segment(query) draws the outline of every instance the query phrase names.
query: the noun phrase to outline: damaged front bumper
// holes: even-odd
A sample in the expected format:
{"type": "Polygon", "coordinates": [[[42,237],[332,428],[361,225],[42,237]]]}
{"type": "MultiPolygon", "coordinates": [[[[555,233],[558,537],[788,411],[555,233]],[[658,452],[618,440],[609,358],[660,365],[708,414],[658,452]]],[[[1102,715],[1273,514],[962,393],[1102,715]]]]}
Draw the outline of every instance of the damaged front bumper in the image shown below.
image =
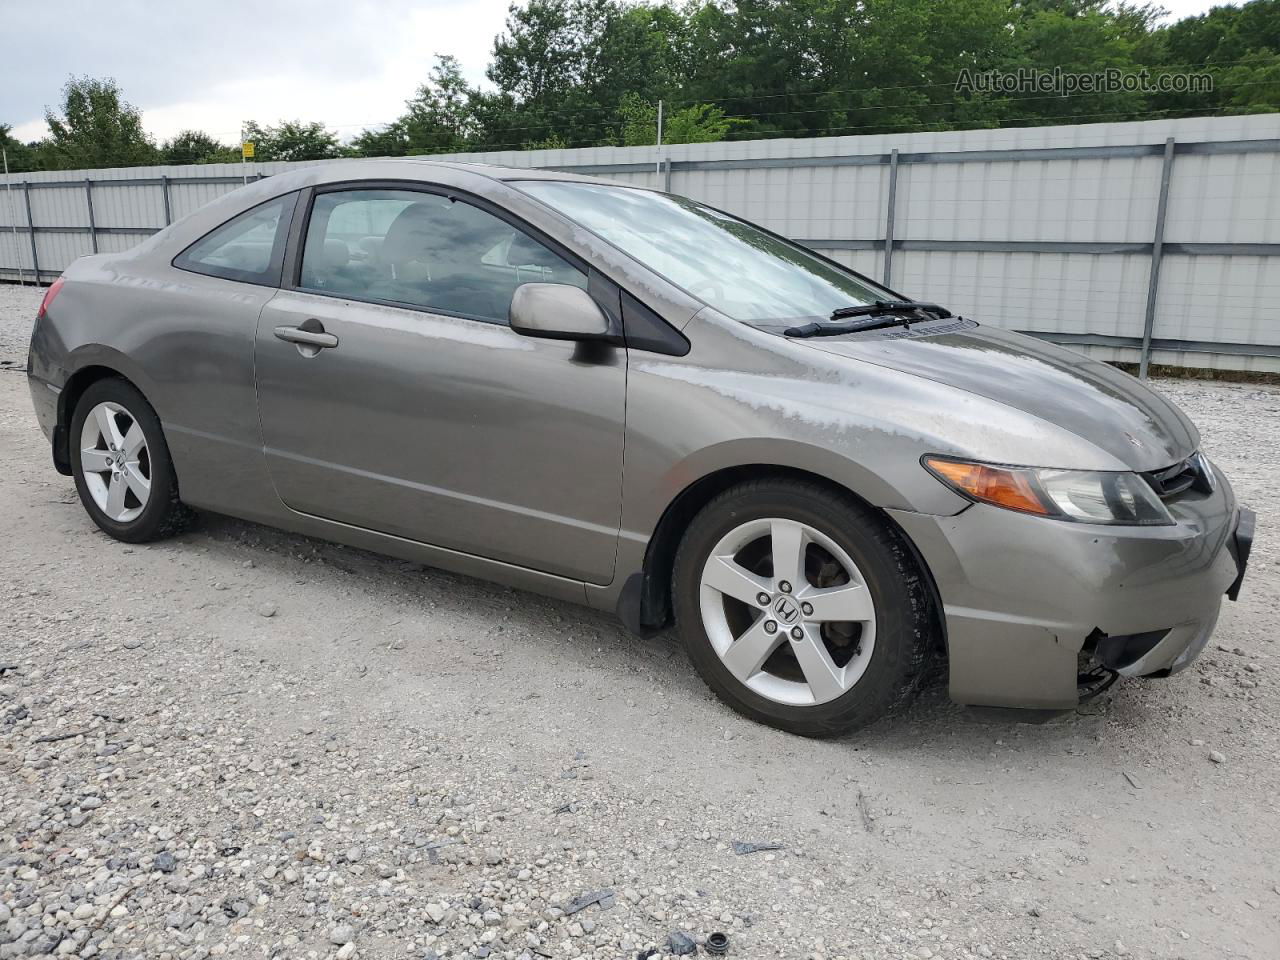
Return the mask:
{"type": "Polygon", "coordinates": [[[1077,680],[1082,662],[1098,663],[1125,676],[1167,676],[1188,667],[1205,647],[1213,631],[1224,595],[1238,595],[1253,537],[1253,512],[1237,506],[1228,482],[1216,468],[1213,490],[1187,493],[1165,504],[1176,522],[1173,526],[1121,527],[1052,521],[978,503],[951,518],[890,511],[923,556],[937,585],[945,617],[952,698],[961,703],[1034,708],[1073,708],[1078,702],[1077,680]]]}
{"type": "MultiPolygon", "coordinates": [[[[1201,620],[1180,624],[1169,629],[1128,636],[1097,636],[1093,648],[1095,659],[1104,667],[1126,677],[1167,677],[1186,669],[1200,654],[1207,645],[1216,625],[1220,608],[1220,603],[1201,620]]],[[[1224,595],[1233,601],[1237,599],[1243,582],[1252,545],[1256,515],[1252,510],[1242,507],[1238,509],[1234,531],[1227,541],[1226,550],[1235,562],[1236,576],[1224,595]]]]}

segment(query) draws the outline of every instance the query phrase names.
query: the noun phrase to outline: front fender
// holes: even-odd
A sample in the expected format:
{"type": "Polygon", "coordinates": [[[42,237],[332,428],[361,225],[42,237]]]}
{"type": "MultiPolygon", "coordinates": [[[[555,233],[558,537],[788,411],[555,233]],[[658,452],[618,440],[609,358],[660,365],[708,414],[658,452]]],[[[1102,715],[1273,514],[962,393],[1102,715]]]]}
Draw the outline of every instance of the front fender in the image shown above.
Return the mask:
{"type": "Polygon", "coordinates": [[[969,506],[969,502],[924,474],[908,495],[901,487],[901,481],[894,482],[868,464],[854,459],[844,451],[782,437],[731,439],[699,449],[672,466],[660,480],[656,490],[658,500],[669,503],[695,483],[723,470],[752,466],[794,469],[820,476],[847,489],[871,505],[887,509],[906,509],[944,516],[954,515],[969,506]]]}
{"type": "Polygon", "coordinates": [[[685,330],[694,347],[686,357],[661,357],[633,352],[629,363],[626,452],[622,530],[624,539],[647,540],[673,498],[698,480],[722,469],[752,465],[777,465],[803,470],[842,485],[875,507],[949,517],[969,505],[919,464],[923,454],[937,454],[1029,465],[1068,463],[1094,469],[1125,469],[1122,464],[1087,440],[1034,414],[945,383],[852,358],[842,357],[703,312],[685,330]]]}

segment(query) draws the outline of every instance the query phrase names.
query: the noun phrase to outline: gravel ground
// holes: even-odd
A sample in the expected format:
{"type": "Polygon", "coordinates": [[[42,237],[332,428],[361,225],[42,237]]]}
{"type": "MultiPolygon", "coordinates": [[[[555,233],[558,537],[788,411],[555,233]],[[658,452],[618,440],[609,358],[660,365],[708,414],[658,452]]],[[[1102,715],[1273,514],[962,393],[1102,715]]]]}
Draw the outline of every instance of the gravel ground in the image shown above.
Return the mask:
{"type": "MultiPolygon", "coordinates": [[[[807,742],[740,720],[708,695],[670,635],[639,642],[605,615],[457,576],[209,515],[191,534],[154,546],[127,547],[103,537],[82,512],[71,481],[54,473],[20,373],[0,374],[0,869],[0,957],[209,958],[633,958],[652,945],[664,953],[724,930],[734,957],[842,958],[1275,957],[1280,951],[1280,704],[1274,485],[1280,476],[1280,389],[1234,384],[1159,382],[1201,425],[1207,448],[1259,512],[1261,536],[1241,603],[1226,605],[1216,640],[1193,670],[1168,681],[1122,683],[1082,709],[1038,723],[1011,714],[963,710],[932,688],[905,715],[839,742],[807,742]],[[778,849],[738,854],[736,843],[778,844],[778,849]]],[[[0,359],[23,363],[37,293],[0,285],[0,359]]]]}

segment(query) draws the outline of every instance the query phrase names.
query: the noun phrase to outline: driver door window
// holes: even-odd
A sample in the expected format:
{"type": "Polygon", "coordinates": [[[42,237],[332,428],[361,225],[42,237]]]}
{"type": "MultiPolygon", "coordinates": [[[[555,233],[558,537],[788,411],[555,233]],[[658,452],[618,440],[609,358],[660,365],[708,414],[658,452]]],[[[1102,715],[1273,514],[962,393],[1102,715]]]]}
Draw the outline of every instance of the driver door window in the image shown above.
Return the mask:
{"type": "Polygon", "coordinates": [[[300,280],[301,289],[345,298],[397,304],[484,321],[506,323],[512,296],[519,285],[530,282],[564,283],[587,288],[586,274],[521,229],[473,204],[432,193],[390,190],[351,190],[321,193],[314,200],[304,244],[300,280]]]}

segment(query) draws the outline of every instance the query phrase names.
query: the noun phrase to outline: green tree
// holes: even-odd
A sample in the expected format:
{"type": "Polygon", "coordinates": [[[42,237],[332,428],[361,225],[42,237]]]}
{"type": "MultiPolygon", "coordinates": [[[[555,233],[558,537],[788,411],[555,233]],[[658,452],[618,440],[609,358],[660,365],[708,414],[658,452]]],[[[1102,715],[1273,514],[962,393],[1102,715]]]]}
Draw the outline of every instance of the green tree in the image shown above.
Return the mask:
{"type": "Polygon", "coordinates": [[[485,98],[478,105],[484,117],[484,147],[508,148],[560,134],[573,146],[591,142],[591,135],[601,129],[603,121],[611,119],[613,105],[593,104],[585,84],[596,59],[599,35],[613,0],[531,0],[523,7],[511,6],[504,32],[494,39],[492,61],[486,73],[501,93],[497,98],[485,98]]]}
{"type": "Polygon", "coordinates": [[[410,147],[407,135],[402,124],[397,120],[379,129],[365,129],[351,141],[350,150],[353,155],[363,157],[375,157],[406,156],[410,147]]]}
{"type": "MultiPolygon", "coordinates": [[[[730,131],[744,121],[726,117],[720,108],[709,104],[696,104],[663,115],[663,144],[717,142],[723,140],[730,131]]],[[[619,113],[623,123],[621,141],[622,146],[642,146],[654,144],[656,140],[657,108],[655,104],[642,100],[638,95],[628,95],[623,98],[619,113]]]]}
{"type": "Polygon", "coordinates": [[[471,102],[477,130],[471,148],[476,150],[531,149],[533,143],[558,142],[563,146],[573,145],[548,123],[547,119],[525,105],[517,102],[512,94],[501,91],[480,91],[471,102]]]}
{"type": "Polygon", "coordinates": [[[570,87],[581,85],[590,67],[606,15],[612,5],[611,0],[530,0],[524,7],[510,6],[505,32],[495,38],[492,62],[487,71],[488,78],[500,89],[524,103],[537,103],[570,87]]]}
{"type": "Polygon", "coordinates": [[[1250,50],[1255,59],[1248,58],[1219,72],[1216,77],[1216,95],[1221,104],[1220,111],[1232,113],[1270,113],[1280,111],[1280,48],[1277,52],[1264,48],[1250,50]]]}
{"type": "MultiPolygon", "coordinates": [[[[453,59],[440,56],[395,122],[357,137],[351,149],[359,155],[402,155],[470,150],[652,143],[657,101],[675,105],[664,125],[666,143],[754,137],[831,135],[1078,122],[1200,112],[1244,112],[1280,110],[1280,0],[1259,0],[1161,26],[1158,9],[1142,0],[808,0],[528,0],[511,5],[503,31],[495,38],[487,74],[493,89],[470,88],[453,59]],[[1217,84],[1211,92],[1152,94],[1139,91],[1075,90],[1066,95],[1038,89],[998,92],[957,89],[959,75],[1019,71],[1093,73],[1104,71],[1167,73],[1209,63],[1217,84]]],[[[337,152],[336,138],[319,130],[326,142],[290,156],[318,157],[337,152]]],[[[263,136],[258,152],[264,159],[287,154],[263,136]]]]}
{"type": "Polygon", "coordinates": [[[985,97],[972,98],[958,92],[955,85],[962,71],[984,71],[1006,67],[1017,59],[1018,27],[1011,17],[1009,7],[1000,0],[870,0],[864,9],[866,20],[851,32],[848,43],[854,66],[851,85],[859,91],[845,109],[841,132],[853,134],[877,132],[899,133],[915,129],[946,129],[991,125],[1000,119],[1004,112],[985,97]],[[922,45],[921,36],[930,38],[922,45]]]}
{"type": "Polygon", "coordinates": [[[49,161],[58,168],[73,169],[136,165],[156,162],[157,152],[154,144],[143,128],[141,113],[124,99],[121,89],[112,78],[98,79],[87,77],[70,78],[62,90],[61,115],[47,108],[45,118],[50,131],[49,161]]]}
{"type": "Polygon", "coordinates": [[[427,80],[405,104],[405,112],[396,120],[380,130],[364,130],[351,144],[352,153],[362,156],[400,156],[465,151],[473,145],[480,129],[477,113],[477,100],[481,95],[466,83],[456,58],[438,54],[427,80]]]}
{"type": "Polygon", "coordinates": [[[319,122],[285,121],[276,126],[260,126],[254,121],[245,125],[245,139],[255,144],[255,159],[261,161],[304,161],[326,159],[342,156],[343,150],[336,135],[319,122]]]}
{"type": "Polygon", "coordinates": [[[614,107],[630,96],[651,102],[661,99],[674,99],[679,95],[685,72],[684,58],[687,38],[687,22],[680,12],[667,5],[654,6],[613,3],[606,8],[600,20],[599,34],[592,41],[596,49],[583,84],[594,102],[614,107]]]}
{"type": "Polygon", "coordinates": [[[1167,111],[1269,112],[1280,110],[1280,0],[1255,0],[1240,7],[1216,6],[1204,15],[1191,17],[1154,29],[1141,45],[1144,62],[1162,73],[1207,72],[1214,78],[1214,89],[1208,93],[1172,92],[1152,96],[1151,107],[1167,111]]]}
{"type": "MultiPolygon", "coordinates": [[[[1011,64],[1028,64],[1045,71],[1059,66],[1064,73],[1088,74],[1108,70],[1135,73],[1142,67],[1135,55],[1155,13],[1147,8],[1105,8],[1098,2],[1073,4],[1061,9],[1051,7],[1029,13],[1019,25],[1016,50],[1011,64]]],[[[1063,96],[1029,93],[1014,94],[1007,116],[1028,118],[1027,123],[1090,122],[1141,118],[1146,111],[1147,97],[1141,91],[1079,91],[1063,96]]]]}
{"type": "Polygon", "coordinates": [[[824,0],[798,0],[790,4],[779,0],[744,0],[732,6],[706,3],[690,11],[687,99],[717,103],[730,114],[753,119],[753,135],[803,135],[844,123],[843,105],[853,102],[847,90],[854,88],[852,39],[865,19],[858,4],[829,3],[824,0]]]}
{"type": "Polygon", "coordinates": [[[498,89],[498,94],[479,98],[475,104],[482,146],[510,148],[556,136],[573,147],[612,142],[619,134],[618,111],[625,96],[632,95],[651,102],[674,95],[683,81],[688,22],[684,14],[667,4],[633,5],[614,0],[531,0],[525,7],[511,6],[504,32],[495,39],[488,77],[498,89]]]}
{"type": "Polygon", "coordinates": [[[196,130],[186,130],[180,132],[161,146],[160,151],[162,162],[169,164],[185,164],[233,162],[240,160],[240,154],[236,147],[224,144],[204,132],[196,130]]]}
{"type": "Polygon", "coordinates": [[[465,150],[476,132],[473,104],[475,93],[466,83],[457,60],[452,56],[438,55],[428,79],[406,103],[406,112],[400,119],[411,154],[445,153],[465,150]]]}
{"type": "Polygon", "coordinates": [[[8,168],[11,173],[24,172],[42,168],[40,153],[37,144],[26,144],[12,136],[12,125],[0,123],[0,147],[4,150],[7,157],[8,168]]]}
{"type": "Polygon", "coordinates": [[[556,134],[541,141],[534,141],[530,142],[526,145],[526,149],[532,150],[553,149],[566,149],[568,145],[563,139],[556,134]]]}
{"type": "Polygon", "coordinates": [[[702,103],[672,111],[669,118],[664,118],[663,131],[663,142],[667,144],[677,144],[715,142],[722,140],[735,128],[746,126],[748,122],[737,118],[726,117],[723,110],[715,105],[702,103]]]}

